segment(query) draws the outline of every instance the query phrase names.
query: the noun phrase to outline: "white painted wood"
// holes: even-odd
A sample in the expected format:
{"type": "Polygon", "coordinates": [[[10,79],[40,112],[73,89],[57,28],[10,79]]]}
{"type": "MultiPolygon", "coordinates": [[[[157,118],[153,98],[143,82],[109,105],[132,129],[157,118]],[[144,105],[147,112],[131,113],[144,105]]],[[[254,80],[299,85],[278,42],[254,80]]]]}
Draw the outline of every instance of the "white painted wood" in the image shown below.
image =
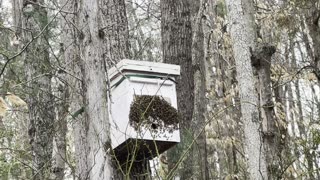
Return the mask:
{"type": "Polygon", "coordinates": [[[167,74],[171,75],[176,76],[180,75],[180,67],[179,65],[175,65],[162,63],[151,62],[145,61],[138,61],[125,59],[121,61],[116,65],[117,66],[111,68],[108,72],[110,80],[111,78],[112,80],[115,76],[119,75],[119,72],[123,72],[127,70],[134,72],[134,71],[138,71],[151,73],[160,74],[167,74]]]}
{"type": "Polygon", "coordinates": [[[156,133],[145,128],[138,132],[130,125],[129,120],[130,106],[134,98],[134,95],[154,95],[161,96],[169,102],[175,108],[177,108],[177,104],[176,87],[173,81],[176,76],[180,74],[180,67],[176,65],[128,60],[122,60],[117,66],[117,68],[112,68],[109,72],[109,77],[111,79],[111,98],[109,107],[109,111],[111,126],[111,134],[112,148],[114,149],[126,141],[130,139],[151,140],[169,142],[175,143],[180,142],[180,135],[179,130],[175,130],[171,133],[167,131],[159,133],[156,133]]]}

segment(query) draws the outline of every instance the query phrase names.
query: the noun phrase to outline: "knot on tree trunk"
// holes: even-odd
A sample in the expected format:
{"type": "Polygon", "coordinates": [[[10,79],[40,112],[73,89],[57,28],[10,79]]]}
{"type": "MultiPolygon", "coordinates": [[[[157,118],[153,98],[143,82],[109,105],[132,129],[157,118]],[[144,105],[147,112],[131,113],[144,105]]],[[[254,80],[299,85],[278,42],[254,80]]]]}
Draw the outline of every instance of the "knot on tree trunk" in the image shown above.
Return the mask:
{"type": "Polygon", "coordinates": [[[268,139],[273,139],[275,137],[275,133],[271,131],[264,131],[262,132],[263,138],[268,139]]]}
{"type": "Polygon", "coordinates": [[[250,49],[251,53],[251,61],[252,65],[258,69],[263,67],[267,67],[270,66],[271,59],[272,55],[276,52],[276,47],[268,44],[258,44],[258,45],[254,50],[250,49]]]}
{"type": "Polygon", "coordinates": [[[53,173],[59,173],[64,171],[64,168],[58,167],[54,167],[52,170],[53,173]]]}
{"type": "Polygon", "coordinates": [[[313,10],[312,17],[313,18],[311,18],[313,22],[312,22],[314,26],[319,27],[320,12],[320,11],[316,10],[314,12],[313,10]]]}
{"type": "Polygon", "coordinates": [[[263,106],[265,108],[269,108],[273,109],[274,108],[274,104],[272,100],[270,99],[266,102],[265,103],[263,106]]]}

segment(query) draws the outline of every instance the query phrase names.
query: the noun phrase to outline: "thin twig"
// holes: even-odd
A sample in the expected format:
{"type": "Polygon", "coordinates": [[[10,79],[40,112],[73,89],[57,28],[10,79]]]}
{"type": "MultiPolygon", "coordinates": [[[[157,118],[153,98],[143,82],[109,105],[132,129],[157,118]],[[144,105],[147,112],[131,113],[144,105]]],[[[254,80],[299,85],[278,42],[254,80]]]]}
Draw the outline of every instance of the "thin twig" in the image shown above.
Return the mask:
{"type": "Polygon", "coordinates": [[[21,55],[31,44],[34,40],[38,39],[47,29],[50,24],[55,20],[58,15],[69,1],[70,0],[67,0],[67,1],[53,17],[45,26],[40,32],[40,33],[31,39],[22,49],[22,50],[11,57],[9,58],[5,56],[7,60],[4,65],[0,72],[0,77],[2,76],[8,64],[17,57],[21,55]]]}

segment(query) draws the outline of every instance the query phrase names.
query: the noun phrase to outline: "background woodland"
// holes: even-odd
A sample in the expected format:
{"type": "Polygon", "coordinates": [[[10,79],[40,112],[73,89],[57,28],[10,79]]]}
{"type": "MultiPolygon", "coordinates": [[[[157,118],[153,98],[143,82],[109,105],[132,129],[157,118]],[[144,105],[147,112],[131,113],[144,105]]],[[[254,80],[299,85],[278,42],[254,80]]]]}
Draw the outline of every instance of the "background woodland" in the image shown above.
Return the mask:
{"type": "Polygon", "coordinates": [[[0,0],[0,179],[79,179],[83,180],[116,179],[223,179],[320,179],[320,174],[320,16],[320,0],[79,0],[0,0]],[[155,159],[141,162],[130,161],[125,166],[118,164],[110,152],[110,129],[107,94],[109,89],[107,71],[122,59],[127,59],[177,64],[181,66],[181,75],[177,80],[178,110],[182,117],[180,123],[181,143],[155,159]]]}

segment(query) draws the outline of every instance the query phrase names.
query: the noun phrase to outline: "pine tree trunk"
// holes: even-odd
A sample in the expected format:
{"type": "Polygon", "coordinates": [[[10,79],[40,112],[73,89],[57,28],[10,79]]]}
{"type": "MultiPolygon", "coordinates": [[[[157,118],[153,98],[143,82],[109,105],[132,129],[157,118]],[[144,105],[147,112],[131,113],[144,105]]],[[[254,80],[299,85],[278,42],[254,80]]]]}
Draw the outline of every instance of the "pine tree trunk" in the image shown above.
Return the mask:
{"type": "Polygon", "coordinates": [[[244,141],[245,153],[247,160],[248,169],[250,179],[268,179],[266,156],[263,146],[263,137],[261,131],[261,124],[259,114],[258,94],[255,88],[255,80],[251,63],[251,59],[252,55],[250,51],[255,50],[256,44],[255,40],[256,38],[256,34],[253,14],[254,14],[252,2],[249,0],[227,0],[226,3],[230,20],[231,30],[231,37],[233,44],[233,51],[236,62],[237,74],[237,79],[239,84],[239,88],[242,118],[244,130],[244,141]]]}

